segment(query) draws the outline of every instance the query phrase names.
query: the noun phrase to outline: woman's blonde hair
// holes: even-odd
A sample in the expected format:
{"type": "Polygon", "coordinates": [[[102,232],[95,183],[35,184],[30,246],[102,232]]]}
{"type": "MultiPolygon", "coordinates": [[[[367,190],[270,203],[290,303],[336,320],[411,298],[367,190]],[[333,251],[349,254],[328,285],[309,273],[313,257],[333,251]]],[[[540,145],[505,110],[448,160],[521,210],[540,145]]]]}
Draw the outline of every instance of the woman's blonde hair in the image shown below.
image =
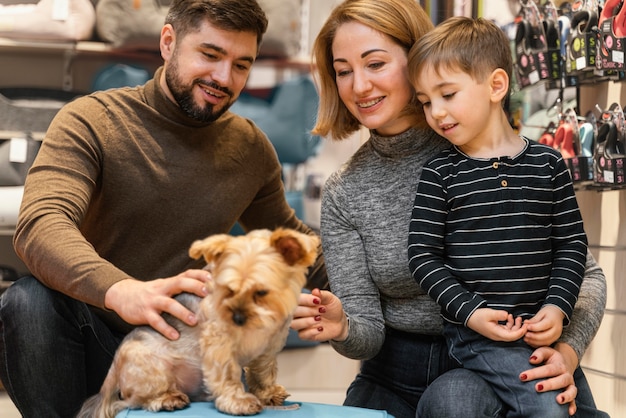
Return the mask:
{"type": "MultiPolygon", "coordinates": [[[[337,140],[344,139],[360,128],[360,123],[349,111],[340,99],[336,82],[336,75],[333,65],[332,44],[338,28],[344,23],[355,22],[365,25],[387,36],[394,42],[402,47],[407,53],[415,42],[433,27],[431,20],[416,0],[346,0],[334,9],[322,27],[313,45],[312,57],[317,76],[315,80],[318,87],[320,99],[316,124],[312,131],[314,135],[327,136],[337,140]]],[[[416,114],[416,126],[422,125],[423,119],[421,108],[414,99],[407,107],[404,112],[416,114]]]]}

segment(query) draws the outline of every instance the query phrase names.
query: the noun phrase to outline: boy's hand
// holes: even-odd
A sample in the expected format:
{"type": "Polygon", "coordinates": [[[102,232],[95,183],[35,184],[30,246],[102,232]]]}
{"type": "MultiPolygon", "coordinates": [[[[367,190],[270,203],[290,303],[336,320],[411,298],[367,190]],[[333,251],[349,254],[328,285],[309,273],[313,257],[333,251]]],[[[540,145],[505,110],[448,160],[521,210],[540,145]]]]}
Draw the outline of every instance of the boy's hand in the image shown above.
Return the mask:
{"type": "Polygon", "coordinates": [[[494,341],[515,341],[523,337],[526,332],[526,325],[522,323],[522,319],[519,317],[515,318],[507,312],[502,310],[496,310],[489,308],[479,308],[470,317],[467,323],[469,328],[494,341]]]}
{"type": "Polygon", "coordinates": [[[553,305],[546,305],[540,309],[534,317],[525,321],[524,324],[527,328],[527,332],[523,340],[532,347],[537,348],[543,346],[549,346],[560,338],[562,332],[563,326],[564,313],[557,307],[553,305]]]}

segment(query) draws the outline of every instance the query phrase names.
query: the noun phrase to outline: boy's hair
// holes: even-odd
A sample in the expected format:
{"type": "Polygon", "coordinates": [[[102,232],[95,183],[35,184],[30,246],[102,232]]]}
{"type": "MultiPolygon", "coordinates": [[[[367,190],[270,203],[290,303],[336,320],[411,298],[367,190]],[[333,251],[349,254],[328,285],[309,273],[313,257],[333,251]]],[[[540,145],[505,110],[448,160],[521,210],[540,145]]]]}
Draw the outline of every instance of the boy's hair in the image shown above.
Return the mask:
{"type": "Polygon", "coordinates": [[[222,30],[241,32],[250,32],[257,35],[257,51],[260,46],[264,35],[267,29],[268,21],[265,13],[256,0],[174,0],[165,19],[165,24],[171,24],[179,39],[191,32],[198,30],[203,22],[207,20],[214,26],[222,30]]]}
{"type": "Polygon", "coordinates": [[[467,17],[457,16],[446,20],[420,39],[411,49],[408,56],[408,68],[410,81],[414,84],[422,69],[430,65],[436,72],[442,68],[462,71],[468,74],[476,81],[482,82],[497,68],[504,69],[511,81],[513,64],[510,41],[504,31],[494,23],[483,18],[474,19],[467,17]]]}
{"type": "MultiPolygon", "coordinates": [[[[313,45],[312,54],[317,77],[315,80],[319,90],[320,98],[316,126],[312,129],[314,134],[322,136],[330,135],[332,139],[339,140],[347,137],[360,128],[360,123],[349,111],[340,99],[336,82],[336,75],[333,65],[332,45],[338,28],[344,23],[355,22],[362,24],[388,37],[407,52],[419,38],[434,27],[429,17],[416,0],[345,0],[333,9],[320,31],[313,45]]],[[[421,126],[425,122],[420,117],[421,109],[416,100],[407,106],[406,113],[416,114],[416,126],[421,126]]]]}

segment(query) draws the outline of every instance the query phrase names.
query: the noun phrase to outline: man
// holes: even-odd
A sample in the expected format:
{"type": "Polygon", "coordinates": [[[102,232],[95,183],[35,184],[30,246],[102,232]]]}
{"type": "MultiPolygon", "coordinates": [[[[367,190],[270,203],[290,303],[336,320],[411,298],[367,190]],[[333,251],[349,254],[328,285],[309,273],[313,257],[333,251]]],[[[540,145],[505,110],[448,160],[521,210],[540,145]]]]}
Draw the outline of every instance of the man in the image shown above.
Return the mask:
{"type": "MultiPolygon", "coordinates": [[[[87,397],[99,390],[118,344],[133,325],[148,324],[172,340],[179,335],[160,317],[165,311],[192,325],[196,322],[194,315],[171,297],[183,291],[203,296],[208,273],[186,253],[192,241],[216,233],[227,233],[237,220],[246,229],[288,227],[312,233],[296,216],[285,200],[280,165],[269,140],[253,123],[227,111],[243,89],[267,26],[267,18],[255,0],[174,0],[161,32],[160,49],[164,64],[144,86],[98,92],[69,103],[55,116],[27,180],[14,242],[16,251],[33,275],[18,280],[0,300],[0,378],[23,417],[72,417],[87,397]]],[[[309,276],[310,289],[326,281],[321,255],[309,276]]]]}

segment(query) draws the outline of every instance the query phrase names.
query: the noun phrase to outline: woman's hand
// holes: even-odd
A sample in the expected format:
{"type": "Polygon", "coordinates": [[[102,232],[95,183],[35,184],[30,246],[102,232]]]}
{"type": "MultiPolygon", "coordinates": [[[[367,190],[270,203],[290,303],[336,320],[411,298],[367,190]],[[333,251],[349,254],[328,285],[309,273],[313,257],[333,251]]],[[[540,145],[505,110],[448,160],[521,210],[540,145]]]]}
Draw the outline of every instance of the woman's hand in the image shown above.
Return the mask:
{"type": "Polygon", "coordinates": [[[294,313],[291,328],[298,332],[299,337],[304,340],[315,341],[321,341],[336,340],[341,341],[346,339],[348,334],[348,322],[340,300],[335,295],[328,291],[322,291],[314,288],[311,294],[302,293],[299,300],[299,304],[294,313]]]}
{"type": "Polygon", "coordinates": [[[153,280],[145,282],[129,278],[116,283],[109,288],[105,295],[105,307],[116,312],[120,317],[130,324],[137,325],[149,325],[169,339],[176,340],[179,336],[178,331],[168,324],[161,315],[166,312],[179,319],[190,326],[194,326],[197,320],[194,314],[173,298],[177,294],[184,292],[192,293],[202,297],[206,296],[209,287],[210,274],[207,270],[194,270],[186,271],[174,277],[153,280]]]}
{"type": "Polygon", "coordinates": [[[576,405],[575,400],[577,393],[573,375],[578,363],[578,360],[575,352],[569,345],[562,343],[557,343],[555,348],[545,347],[541,347],[535,350],[530,358],[530,363],[538,366],[525,371],[519,376],[522,381],[532,381],[542,379],[546,379],[537,382],[535,385],[536,392],[544,392],[563,389],[563,391],[557,395],[556,400],[559,404],[569,404],[569,414],[573,416],[576,411],[576,405]]]}

